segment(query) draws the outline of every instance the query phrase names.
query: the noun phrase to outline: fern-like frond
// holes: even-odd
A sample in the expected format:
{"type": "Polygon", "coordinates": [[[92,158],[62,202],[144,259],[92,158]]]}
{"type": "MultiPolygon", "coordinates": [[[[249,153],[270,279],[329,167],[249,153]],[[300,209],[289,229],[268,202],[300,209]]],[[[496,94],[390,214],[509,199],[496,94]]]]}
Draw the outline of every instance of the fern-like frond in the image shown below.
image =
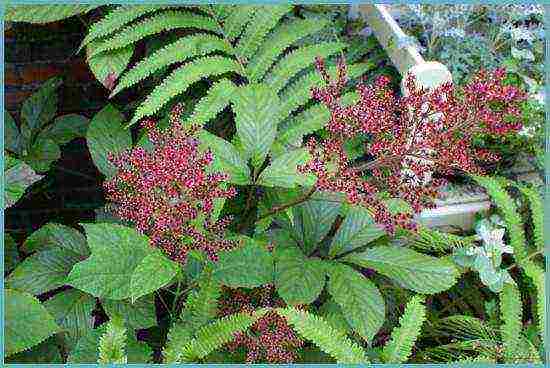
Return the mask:
{"type": "Polygon", "coordinates": [[[478,340],[497,341],[498,339],[496,332],[492,329],[490,325],[483,321],[475,317],[463,315],[455,315],[439,320],[436,326],[436,333],[445,337],[450,337],[461,340],[478,340]]]}
{"type": "Polygon", "coordinates": [[[181,322],[189,329],[194,332],[215,318],[217,311],[217,301],[221,292],[221,287],[219,283],[213,279],[210,272],[207,269],[199,281],[199,289],[191,291],[187,299],[185,307],[180,317],[181,322]]]}
{"type": "MultiPolygon", "coordinates": [[[[290,116],[292,112],[293,112],[308,102],[311,98],[311,88],[319,86],[323,83],[320,75],[317,71],[313,71],[300,78],[283,90],[281,98],[281,118],[284,119],[290,116]]],[[[368,62],[366,63],[354,64],[348,67],[348,78],[353,79],[359,77],[376,66],[373,64],[368,62]]],[[[334,78],[336,74],[336,67],[328,68],[328,73],[334,78]]]]}
{"type": "Polygon", "coordinates": [[[391,339],[384,347],[382,353],[384,361],[388,363],[401,363],[406,362],[412,353],[412,349],[416,340],[420,334],[422,325],[426,318],[426,310],[423,297],[419,296],[414,296],[407,304],[404,314],[400,318],[400,327],[394,329],[391,334],[391,339]]]}
{"type": "Polygon", "coordinates": [[[542,341],[546,340],[545,328],[546,324],[546,317],[547,313],[546,308],[546,304],[545,275],[544,271],[531,261],[526,261],[522,267],[525,273],[533,282],[537,291],[536,301],[537,319],[539,331],[542,341]]]}
{"type": "Polygon", "coordinates": [[[109,96],[112,97],[122,90],[130,87],[145,79],[165,67],[175,63],[182,62],[197,56],[204,56],[210,53],[220,51],[228,54],[232,54],[232,46],[225,40],[214,35],[204,34],[198,34],[183,38],[162,48],[141,61],[121,77],[116,87],[109,96]]]}
{"type": "MultiPolygon", "coordinates": [[[[284,125],[280,130],[276,139],[274,151],[284,152],[288,146],[301,146],[304,135],[310,134],[324,127],[330,119],[330,113],[326,106],[320,103],[318,103],[298,114],[284,125]]],[[[352,91],[343,95],[340,101],[344,106],[353,102],[358,96],[357,92],[352,91]]]]}
{"type": "Polygon", "coordinates": [[[369,363],[365,351],[359,346],[347,338],[344,333],[331,327],[328,323],[321,318],[305,311],[296,309],[292,307],[277,309],[277,313],[286,318],[289,324],[303,337],[311,341],[323,351],[333,357],[339,363],[350,364],[369,363]]]}
{"type": "Polygon", "coordinates": [[[517,185],[518,188],[527,200],[529,205],[533,227],[533,240],[536,250],[544,250],[544,211],[542,202],[541,198],[539,194],[535,189],[522,185],[517,185]]]}
{"type": "Polygon", "coordinates": [[[268,34],[279,22],[283,16],[292,10],[292,5],[273,5],[263,6],[256,10],[253,17],[248,24],[243,34],[239,40],[236,49],[239,57],[245,60],[249,60],[259,48],[268,34]]]}
{"type": "Polygon", "coordinates": [[[192,332],[183,324],[179,322],[175,322],[171,327],[168,333],[167,340],[166,344],[162,352],[163,358],[164,363],[174,363],[182,361],[183,352],[182,348],[190,342],[192,338],[192,332]]]}
{"type": "Polygon", "coordinates": [[[410,243],[411,247],[420,251],[429,252],[435,252],[439,254],[444,254],[454,250],[455,249],[470,246],[474,242],[473,238],[468,238],[423,227],[420,227],[410,243]]]}
{"type": "Polygon", "coordinates": [[[323,19],[317,19],[307,18],[305,19],[296,19],[283,24],[275,29],[268,37],[256,54],[251,59],[247,68],[247,73],[251,81],[259,82],[264,78],[265,74],[281,54],[290,46],[301,39],[320,31],[328,25],[328,21],[323,19]]]}
{"type": "Polygon", "coordinates": [[[171,98],[183,93],[194,83],[208,77],[224,74],[230,72],[240,73],[240,65],[235,61],[226,57],[216,56],[211,57],[206,57],[195,60],[180,67],[174,71],[159,85],[151,92],[137,110],[130,124],[131,125],[143,118],[154,114],[160,110],[171,98]]]}
{"type": "Polygon", "coordinates": [[[104,17],[90,26],[88,34],[84,39],[81,44],[78,51],[91,42],[100,38],[111,34],[128,24],[146,14],[152,13],[152,12],[171,7],[163,5],[159,6],[147,5],[131,5],[127,6],[121,6],[111,11],[104,17]]]}
{"type": "Polygon", "coordinates": [[[113,316],[107,325],[105,333],[100,337],[99,344],[99,353],[98,364],[127,364],[126,345],[127,341],[126,328],[123,319],[118,316],[113,316]]]}
{"type": "Polygon", "coordinates": [[[195,334],[195,338],[179,348],[180,354],[176,356],[181,360],[171,362],[165,361],[166,363],[195,362],[202,359],[229,342],[233,340],[236,333],[245,331],[267,312],[264,308],[251,314],[247,313],[240,313],[222,318],[208,325],[204,326],[195,334]]]}
{"type": "Polygon", "coordinates": [[[510,244],[514,252],[514,257],[519,264],[527,257],[526,240],[522,219],[518,212],[513,200],[499,182],[494,178],[478,176],[473,176],[477,183],[485,189],[502,214],[504,218],[510,239],[510,244]]]}
{"type": "Polygon", "coordinates": [[[233,41],[240,36],[244,28],[252,18],[259,6],[244,5],[242,6],[232,6],[227,15],[224,21],[223,27],[225,35],[229,40],[233,41]]]}
{"type": "Polygon", "coordinates": [[[502,321],[501,330],[502,341],[504,346],[504,354],[507,362],[511,362],[518,354],[518,350],[521,341],[522,323],[522,305],[519,291],[516,285],[511,283],[505,283],[501,293],[499,294],[500,302],[501,317],[502,321]]]}
{"type": "Polygon", "coordinates": [[[208,17],[189,12],[179,11],[167,11],[149,17],[144,20],[123,29],[111,38],[107,39],[95,48],[89,57],[92,57],[102,52],[115,49],[122,48],[139,41],[146,37],[165,31],[181,28],[194,28],[214,32],[219,32],[219,27],[215,20],[208,17]]]}
{"type": "Polygon", "coordinates": [[[220,20],[225,20],[231,13],[235,6],[233,5],[221,5],[215,4],[217,5],[199,5],[198,8],[202,10],[204,12],[208,14],[214,14],[217,19],[220,20]]]}
{"type": "Polygon", "coordinates": [[[229,79],[223,79],[216,83],[208,90],[207,95],[200,100],[195,106],[192,114],[186,121],[190,123],[199,125],[203,125],[212,119],[226,107],[230,104],[230,100],[231,96],[235,91],[236,86],[229,79]]]}
{"type": "Polygon", "coordinates": [[[324,59],[341,51],[346,47],[346,44],[341,42],[322,42],[317,44],[301,47],[290,53],[277,63],[270,73],[266,76],[265,80],[276,92],[280,92],[287,84],[290,80],[303,70],[310,67],[314,64],[316,56],[324,59]]]}

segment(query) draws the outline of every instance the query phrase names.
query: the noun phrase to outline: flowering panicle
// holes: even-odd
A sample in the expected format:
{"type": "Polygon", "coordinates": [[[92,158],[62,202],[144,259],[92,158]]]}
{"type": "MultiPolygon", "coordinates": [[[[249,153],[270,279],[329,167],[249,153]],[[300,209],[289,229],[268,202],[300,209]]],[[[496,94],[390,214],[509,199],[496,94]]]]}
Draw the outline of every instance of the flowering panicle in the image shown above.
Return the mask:
{"type": "Polygon", "coordinates": [[[326,84],[312,90],[312,96],[323,103],[330,111],[330,119],[326,126],[330,136],[321,141],[310,139],[307,145],[312,156],[310,162],[300,168],[301,172],[315,173],[318,179],[316,184],[317,190],[343,192],[352,204],[363,205],[372,210],[375,220],[385,226],[387,231],[392,233],[396,225],[411,229],[415,228],[411,214],[391,214],[381,198],[383,194],[406,201],[416,214],[425,208],[433,207],[439,189],[444,183],[443,179],[432,178],[432,173],[447,175],[456,170],[472,173],[482,173],[475,161],[496,160],[496,155],[473,147],[473,140],[476,135],[489,133],[500,135],[518,131],[522,128],[520,105],[527,97],[526,93],[514,87],[504,85],[504,69],[499,69],[493,72],[481,71],[459,92],[450,82],[432,90],[417,87],[412,74],[406,79],[406,87],[409,92],[406,96],[398,97],[388,88],[389,78],[381,76],[371,85],[360,84],[357,88],[359,99],[355,104],[343,106],[339,99],[347,80],[344,61],[340,61],[336,81],[329,77],[322,60],[317,60],[316,64],[326,84]],[[344,142],[359,135],[367,136],[364,161],[358,164],[351,162],[344,149],[344,142]]]}
{"type": "MultiPolygon", "coordinates": [[[[297,350],[303,346],[304,342],[287,323],[285,319],[272,310],[262,317],[245,332],[235,334],[235,339],[225,346],[230,351],[236,351],[242,347],[247,351],[246,359],[247,363],[263,362],[272,363],[293,363],[297,357],[297,350]]],[[[284,302],[275,295],[275,289],[273,285],[264,285],[264,286],[249,290],[223,287],[222,297],[218,303],[220,316],[224,316],[242,312],[252,312],[257,309],[268,307],[276,308],[285,306],[284,302]]]]}
{"type": "Polygon", "coordinates": [[[104,183],[108,199],[116,205],[115,213],[121,218],[134,223],[138,230],[150,237],[152,244],[164,250],[172,259],[184,263],[188,250],[195,249],[204,251],[211,259],[216,260],[216,255],[219,251],[234,247],[233,242],[223,239],[222,235],[228,223],[228,218],[213,221],[211,216],[215,199],[235,196],[234,188],[224,189],[222,182],[228,178],[225,174],[208,171],[214,155],[208,150],[202,153],[199,149],[199,141],[195,136],[198,131],[197,127],[186,128],[180,124],[181,106],[177,106],[172,112],[170,119],[170,127],[164,130],[155,126],[155,122],[151,120],[143,124],[148,131],[148,137],[153,147],[150,151],[141,147],[136,147],[110,159],[118,170],[116,176],[104,183]]]}

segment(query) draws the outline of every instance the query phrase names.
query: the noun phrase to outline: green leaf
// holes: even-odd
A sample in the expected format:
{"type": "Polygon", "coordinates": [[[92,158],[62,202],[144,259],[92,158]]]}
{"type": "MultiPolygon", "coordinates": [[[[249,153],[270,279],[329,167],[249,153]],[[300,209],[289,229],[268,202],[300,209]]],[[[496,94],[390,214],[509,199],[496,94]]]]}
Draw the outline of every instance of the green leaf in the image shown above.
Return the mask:
{"type": "Polygon", "coordinates": [[[104,40],[98,40],[91,43],[86,47],[87,61],[91,71],[99,82],[103,84],[103,86],[110,90],[113,89],[115,82],[122,73],[127,67],[134,53],[134,45],[132,44],[122,48],[109,51],[91,56],[94,50],[100,47],[104,40]]]}
{"type": "Polygon", "coordinates": [[[129,125],[133,125],[143,118],[155,114],[171,100],[172,98],[184,93],[193,84],[207,77],[218,76],[229,72],[238,73],[242,72],[237,61],[224,56],[207,56],[187,63],[173,71],[170,75],[165,78],[161,84],[157,85],[153,91],[149,94],[145,100],[139,107],[129,125]]]}
{"type": "Polygon", "coordinates": [[[61,152],[59,147],[53,140],[49,139],[38,139],[32,146],[29,150],[28,154],[22,158],[25,161],[37,172],[44,172],[49,170],[51,163],[57,160],[61,157],[61,152]]]}
{"type": "MultiPolygon", "coordinates": [[[[56,90],[61,83],[61,78],[54,77],[43,83],[38,90],[27,99],[24,102],[21,110],[22,128],[27,139],[38,130],[53,119],[57,111],[57,102],[58,100],[56,90]]],[[[31,143],[27,140],[27,144],[31,143]]]]}
{"type": "Polygon", "coordinates": [[[233,110],[235,113],[235,120],[237,135],[244,150],[247,159],[251,158],[254,166],[259,167],[262,163],[270,149],[276,135],[277,125],[279,121],[279,97],[267,85],[261,84],[251,84],[237,89],[233,101],[233,110]]]}
{"type": "Polygon", "coordinates": [[[350,326],[361,336],[370,343],[375,335],[381,327],[385,319],[385,303],[378,289],[372,282],[350,267],[342,264],[333,263],[328,269],[330,280],[328,285],[328,289],[334,300],[341,308],[346,319],[350,326]]]}
{"type": "Polygon", "coordinates": [[[394,246],[379,246],[370,248],[363,252],[359,253],[353,253],[343,258],[344,261],[356,264],[362,267],[371,268],[388,277],[403,287],[424,294],[434,294],[451,288],[456,282],[460,272],[453,265],[451,261],[429,256],[419,253],[407,248],[394,246]]]}
{"type": "Polygon", "coordinates": [[[276,248],[275,253],[275,285],[279,295],[287,304],[292,305],[309,304],[315,301],[324,287],[326,271],[323,262],[318,259],[307,259],[300,250],[295,247],[286,247],[284,248],[276,248]]]}
{"type": "Polygon", "coordinates": [[[17,154],[21,154],[22,145],[23,145],[21,134],[14,120],[9,112],[6,109],[4,112],[4,139],[5,149],[12,152],[17,154]]]}
{"type": "Polygon", "coordinates": [[[154,250],[149,244],[149,239],[145,236],[138,233],[135,229],[115,224],[99,223],[97,224],[83,224],[91,253],[90,257],[74,266],[67,279],[67,283],[74,287],[87,292],[97,297],[119,300],[130,298],[133,294],[131,287],[131,279],[136,269],[148,255],[152,254],[154,250]]]}
{"type": "Polygon", "coordinates": [[[214,158],[212,165],[212,169],[216,171],[221,171],[227,173],[230,177],[228,181],[231,183],[239,185],[246,185],[250,183],[250,171],[245,161],[235,147],[229,142],[204,130],[200,132],[199,138],[203,147],[211,150],[213,154],[214,158]]]}
{"type": "Polygon", "coordinates": [[[108,179],[116,174],[116,167],[107,160],[108,154],[119,154],[126,149],[131,148],[132,142],[130,131],[126,129],[122,126],[124,119],[123,115],[111,105],[107,105],[92,118],[86,136],[88,146],[93,161],[96,166],[108,179]]]}
{"type": "Polygon", "coordinates": [[[194,107],[193,112],[185,122],[189,124],[194,124],[202,126],[214,118],[230,104],[232,94],[233,94],[237,87],[229,79],[222,79],[211,86],[208,90],[207,95],[200,100],[194,107]]]}
{"type": "Polygon", "coordinates": [[[338,230],[331,243],[329,255],[332,257],[352,250],[356,248],[367,244],[379,238],[385,234],[383,228],[374,223],[369,211],[363,207],[353,206],[348,211],[344,220],[338,229],[338,230]]]}
{"type": "Polygon", "coordinates": [[[516,285],[512,283],[505,283],[502,291],[499,295],[500,301],[501,318],[503,323],[501,327],[501,332],[504,349],[505,358],[507,363],[515,363],[514,358],[518,356],[521,336],[523,327],[522,316],[522,305],[520,293],[516,285]]]}
{"type": "Polygon", "coordinates": [[[127,337],[126,328],[122,319],[118,318],[111,318],[107,324],[105,332],[101,336],[99,340],[99,351],[98,364],[126,364],[127,362],[126,348],[127,342],[127,337]]]}
{"type": "Polygon", "coordinates": [[[426,309],[421,296],[413,296],[411,300],[407,303],[404,314],[400,318],[400,326],[395,328],[391,334],[391,338],[384,347],[382,354],[384,362],[397,364],[406,362],[410,356],[415,342],[418,338],[420,334],[422,325],[426,319],[426,309]]]}
{"type": "Polygon", "coordinates": [[[65,144],[76,138],[84,137],[86,133],[89,123],[89,119],[81,115],[75,114],[68,114],[56,118],[53,123],[49,126],[40,134],[39,139],[49,138],[59,145],[65,144]]]}
{"type": "Polygon", "coordinates": [[[251,239],[246,239],[244,245],[236,249],[221,253],[213,274],[214,278],[224,285],[231,287],[241,287],[252,288],[273,282],[273,257],[266,249],[251,239]]]}
{"type": "Polygon", "coordinates": [[[22,249],[28,252],[39,250],[19,264],[6,281],[10,288],[21,290],[37,295],[56,288],[65,285],[67,276],[74,264],[84,259],[90,254],[82,234],[74,229],[59,224],[49,223],[39,229],[26,239],[22,249]]]}
{"type": "Polygon", "coordinates": [[[79,14],[86,13],[92,9],[99,7],[97,6],[76,4],[68,5],[49,5],[42,4],[38,5],[11,5],[7,7],[5,15],[5,21],[37,23],[42,24],[58,21],[79,14]]]}
{"type": "Polygon", "coordinates": [[[60,330],[59,326],[55,323],[54,319],[39,301],[31,295],[26,293],[8,289],[6,289],[4,294],[5,310],[5,324],[4,328],[5,355],[9,356],[27,349],[40,343],[47,338],[60,330]]]}
{"type": "Polygon", "coordinates": [[[154,251],[154,252],[144,257],[134,270],[131,277],[130,284],[130,290],[132,302],[134,302],[140,297],[150,293],[170,283],[177,273],[179,269],[179,265],[169,259],[160,251],[154,251]]]}
{"type": "MultiPolygon", "coordinates": [[[[89,331],[86,335],[81,338],[75,348],[71,351],[67,361],[68,364],[83,363],[88,363],[97,364],[99,357],[99,351],[98,347],[101,336],[105,333],[107,324],[105,323],[97,328],[89,331]]],[[[147,344],[138,341],[133,333],[128,334],[126,351],[128,363],[147,363],[151,358],[152,351],[147,344]]]]}
{"type": "Polygon", "coordinates": [[[37,175],[31,167],[24,162],[13,158],[11,162],[16,164],[5,171],[4,176],[4,188],[5,208],[13,206],[23,195],[28,187],[35,183],[37,181],[44,177],[41,175],[37,175]]]}
{"type": "Polygon", "coordinates": [[[103,299],[101,303],[106,313],[110,318],[116,315],[124,319],[131,330],[132,329],[136,330],[139,329],[145,329],[156,325],[157,323],[155,310],[154,295],[150,294],[138,299],[138,300],[133,303],[129,300],[119,300],[103,299]]]}
{"type": "Polygon", "coordinates": [[[311,252],[316,245],[327,235],[340,211],[341,203],[325,201],[323,195],[314,195],[311,199],[300,205],[293,207],[292,211],[294,224],[293,229],[297,240],[304,245],[305,254],[311,252]]]}
{"type": "Polygon", "coordinates": [[[315,182],[316,178],[310,174],[302,174],[298,173],[297,168],[298,165],[303,165],[309,161],[310,157],[309,152],[305,149],[297,149],[281,155],[274,160],[260,175],[257,181],[258,184],[273,187],[295,188],[298,186],[312,186],[315,182]]]}
{"type": "Polygon", "coordinates": [[[347,338],[344,333],[331,327],[328,323],[319,317],[305,311],[296,309],[292,307],[288,307],[283,309],[277,309],[277,313],[286,318],[288,323],[302,336],[310,340],[323,351],[335,358],[338,363],[343,364],[350,364],[369,363],[365,351],[359,346],[347,338]]]}
{"type": "Polygon", "coordinates": [[[19,260],[19,257],[17,244],[13,238],[8,233],[4,233],[4,270],[8,272],[12,270],[17,264],[19,260]]]}
{"type": "Polygon", "coordinates": [[[45,301],[44,306],[54,318],[57,324],[61,327],[65,334],[65,342],[70,350],[74,347],[80,338],[86,334],[93,328],[93,321],[92,312],[96,304],[95,299],[88,294],[83,293],[77,290],[66,290],[45,301]]]}
{"type": "Polygon", "coordinates": [[[344,334],[350,334],[353,332],[351,327],[345,317],[341,307],[331,298],[323,304],[319,309],[319,316],[321,317],[334,328],[338,330],[344,334]]]}
{"type": "Polygon", "coordinates": [[[48,223],[41,227],[26,238],[21,249],[28,253],[50,248],[61,248],[86,258],[89,254],[89,250],[84,235],[76,229],[63,225],[55,223],[48,223]]]}
{"type": "Polygon", "coordinates": [[[4,363],[12,364],[16,363],[23,364],[62,364],[63,360],[58,348],[55,337],[50,337],[43,342],[29,349],[6,358],[4,363]]]}
{"type": "Polygon", "coordinates": [[[198,284],[198,290],[192,290],[189,294],[186,301],[185,307],[181,314],[179,323],[192,333],[194,333],[217,317],[218,311],[217,302],[221,293],[221,285],[212,276],[210,267],[202,272],[198,284]]]}

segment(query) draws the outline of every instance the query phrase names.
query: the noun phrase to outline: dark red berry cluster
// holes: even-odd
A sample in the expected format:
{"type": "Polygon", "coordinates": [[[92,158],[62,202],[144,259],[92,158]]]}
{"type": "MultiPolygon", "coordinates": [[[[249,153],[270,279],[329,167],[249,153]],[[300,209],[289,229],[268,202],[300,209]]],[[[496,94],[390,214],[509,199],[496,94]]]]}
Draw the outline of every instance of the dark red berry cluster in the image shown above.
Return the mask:
{"type": "Polygon", "coordinates": [[[224,231],[230,220],[226,218],[213,222],[212,215],[215,199],[233,197],[236,191],[232,188],[225,189],[223,181],[227,179],[226,174],[209,171],[213,158],[211,151],[199,149],[199,141],[196,137],[198,127],[185,127],[179,122],[182,109],[180,105],[172,111],[169,128],[162,130],[151,120],[142,124],[147,130],[152,149],[137,147],[109,159],[118,169],[118,173],[104,184],[108,200],[115,204],[116,215],[125,220],[132,222],[140,232],[148,235],[154,245],[162,249],[174,260],[184,263],[189,250],[196,249],[205,252],[211,260],[216,260],[218,251],[232,248],[236,244],[223,238],[224,231]]]}
{"type": "Polygon", "coordinates": [[[340,98],[347,82],[346,66],[344,61],[339,61],[335,80],[330,78],[323,61],[317,58],[316,65],[325,82],[324,86],[312,90],[313,97],[323,103],[330,110],[330,119],[326,126],[329,136],[322,140],[310,139],[307,144],[313,158],[299,171],[315,174],[317,178],[316,186],[318,190],[344,193],[350,203],[365,206],[371,210],[375,221],[383,225],[392,234],[397,226],[415,230],[412,213],[391,213],[383,197],[399,198],[407,202],[415,213],[434,206],[434,200],[445,181],[439,178],[458,170],[469,173],[482,173],[478,162],[499,159],[493,153],[474,148],[473,141],[476,135],[489,133],[500,135],[518,131],[522,128],[520,105],[527,97],[526,93],[512,86],[504,85],[505,72],[502,68],[492,72],[480,71],[469,84],[458,91],[451,82],[430,90],[417,86],[411,74],[406,81],[407,95],[398,97],[389,87],[390,80],[384,76],[377,78],[373,84],[359,84],[357,88],[359,99],[351,105],[343,105],[340,98]],[[366,137],[365,152],[361,162],[351,162],[344,148],[346,141],[359,136],[366,137]]]}
{"type": "MultiPolygon", "coordinates": [[[[292,363],[297,359],[297,350],[303,346],[304,342],[287,323],[285,319],[272,310],[261,318],[245,332],[236,334],[234,340],[225,346],[231,353],[243,348],[246,352],[246,363],[292,363]]],[[[241,312],[251,312],[260,308],[270,307],[274,308],[286,306],[284,302],[276,296],[275,288],[271,285],[267,285],[250,290],[224,288],[219,304],[219,310],[221,317],[241,312]]]]}

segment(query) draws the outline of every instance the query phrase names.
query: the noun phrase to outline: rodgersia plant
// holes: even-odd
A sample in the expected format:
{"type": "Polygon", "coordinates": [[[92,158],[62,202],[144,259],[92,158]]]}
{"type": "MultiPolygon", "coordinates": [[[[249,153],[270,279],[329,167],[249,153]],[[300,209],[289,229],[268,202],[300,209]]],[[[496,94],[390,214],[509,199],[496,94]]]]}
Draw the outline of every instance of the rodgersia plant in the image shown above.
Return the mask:
{"type": "Polygon", "coordinates": [[[119,171],[114,177],[105,183],[108,199],[114,203],[116,215],[125,220],[132,222],[140,232],[147,234],[154,245],[162,249],[174,260],[185,262],[187,252],[191,249],[201,250],[212,259],[216,259],[217,252],[232,248],[235,243],[223,238],[224,229],[229,219],[215,220],[212,215],[216,200],[233,196],[235,192],[234,188],[225,189],[222,182],[228,178],[225,174],[208,170],[214,158],[210,150],[203,151],[199,147],[200,142],[196,136],[198,132],[198,127],[185,127],[178,122],[183,108],[178,105],[172,112],[170,118],[170,127],[163,131],[155,125],[155,121],[147,120],[143,125],[148,131],[148,138],[153,146],[151,150],[138,146],[110,159],[119,171]]]}
{"type": "Polygon", "coordinates": [[[441,178],[431,178],[432,173],[447,175],[460,171],[471,173],[482,173],[477,163],[481,160],[495,160],[495,155],[473,147],[472,140],[479,133],[502,135],[522,128],[519,104],[526,99],[526,94],[517,87],[503,85],[504,70],[500,69],[493,72],[480,71],[471,82],[458,91],[450,82],[430,91],[417,87],[413,76],[409,76],[406,82],[407,96],[397,97],[388,87],[389,79],[380,76],[373,85],[360,84],[358,88],[359,101],[346,107],[339,101],[347,80],[345,63],[340,61],[337,79],[331,79],[326,71],[322,60],[318,59],[317,67],[327,85],[313,89],[313,96],[324,104],[330,111],[330,119],[327,124],[328,137],[320,141],[312,139],[307,143],[313,159],[300,168],[303,172],[312,173],[317,177],[316,188],[322,191],[344,192],[349,203],[363,205],[373,211],[375,221],[384,225],[387,231],[393,232],[396,225],[413,228],[412,215],[401,213],[393,215],[384,200],[389,197],[403,199],[416,214],[423,209],[433,207],[437,192],[444,182],[441,178]],[[358,163],[352,162],[346,152],[344,144],[359,135],[365,135],[370,138],[365,145],[365,161],[358,163]]]}

